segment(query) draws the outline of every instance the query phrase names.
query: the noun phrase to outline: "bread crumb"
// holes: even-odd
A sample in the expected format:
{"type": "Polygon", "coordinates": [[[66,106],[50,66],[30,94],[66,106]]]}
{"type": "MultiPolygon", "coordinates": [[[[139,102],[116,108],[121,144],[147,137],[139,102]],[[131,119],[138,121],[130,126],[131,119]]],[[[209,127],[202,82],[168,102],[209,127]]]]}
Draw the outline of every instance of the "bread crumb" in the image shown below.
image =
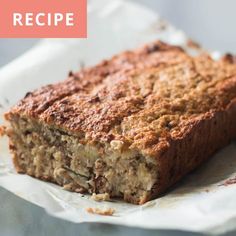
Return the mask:
{"type": "Polygon", "coordinates": [[[93,193],[91,197],[92,200],[99,201],[109,201],[110,199],[110,195],[108,193],[98,194],[93,193]]]}
{"type": "Polygon", "coordinates": [[[231,185],[236,184],[236,177],[232,177],[234,178],[231,178],[227,180],[222,184],[219,185],[221,186],[227,186],[231,185]]]}
{"type": "Polygon", "coordinates": [[[6,133],[6,127],[4,126],[0,126],[0,137],[5,135],[6,133]]]}
{"type": "Polygon", "coordinates": [[[194,49],[201,49],[201,46],[197,43],[194,41],[190,39],[187,41],[187,46],[194,49]]]}
{"type": "Polygon", "coordinates": [[[226,54],[220,59],[224,62],[231,63],[232,64],[236,64],[236,56],[235,56],[231,54],[228,53],[226,54]]]}
{"type": "Polygon", "coordinates": [[[101,209],[99,208],[88,208],[86,209],[88,213],[102,215],[107,216],[111,216],[114,214],[115,210],[112,208],[101,209]]]}

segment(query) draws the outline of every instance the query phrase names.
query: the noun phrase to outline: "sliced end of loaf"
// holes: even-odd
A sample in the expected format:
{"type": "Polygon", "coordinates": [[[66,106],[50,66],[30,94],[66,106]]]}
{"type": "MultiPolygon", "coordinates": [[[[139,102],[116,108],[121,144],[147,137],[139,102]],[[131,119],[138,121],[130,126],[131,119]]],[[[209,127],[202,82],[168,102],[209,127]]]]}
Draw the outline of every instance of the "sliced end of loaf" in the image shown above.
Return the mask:
{"type": "Polygon", "coordinates": [[[24,173],[40,179],[53,182],[63,186],[64,189],[81,193],[107,193],[112,197],[122,198],[126,201],[137,204],[142,204],[152,198],[153,193],[153,189],[158,178],[157,166],[154,159],[145,157],[136,151],[128,149],[120,140],[114,140],[109,143],[102,144],[96,143],[84,143],[79,134],[72,134],[52,126],[40,123],[32,119],[27,118],[23,118],[18,115],[11,115],[7,117],[11,123],[11,128],[7,132],[10,138],[10,148],[13,154],[13,161],[17,171],[20,173],[24,173]]]}

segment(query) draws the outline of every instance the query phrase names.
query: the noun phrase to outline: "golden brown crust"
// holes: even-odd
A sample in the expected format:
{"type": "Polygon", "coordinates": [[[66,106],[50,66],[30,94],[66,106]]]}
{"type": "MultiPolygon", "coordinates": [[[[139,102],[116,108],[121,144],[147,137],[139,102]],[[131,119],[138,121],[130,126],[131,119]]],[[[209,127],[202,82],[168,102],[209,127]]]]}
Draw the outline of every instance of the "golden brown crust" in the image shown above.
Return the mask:
{"type": "Polygon", "coordinates": [[[162,43],[155,43],[162,46],[145,47],[133,52],[129,52],[113,57],[111,61],[104,62],[96,67],[78,73],[65,81],[55,85],[50,85],[29,94],[15,107],[10,111],[13,113],[33,117],[44,122],[55,125],[71,132],[77,132],[84,134],[85,142],[97,141],[102,142],[109,142],[114,139],[123,141],[135,149],[141,149],[143,153],[152,156],[156,156],[159,150],[163,150],[168,147],[169,140],[172,139],[173,134],[181,131],[181,127],[185,127],[187,122],[211,110],[222,110],[235,96],[236,87],[234,77],[236,73],[236,69],[233,64],[222,61],[216,62],[206,55],[194,59],[178,48],[168,46],[162,43]],[[123,68],[135,68],[131,70],[123,68]]]}
{"type": "Polygon", "coordinates": [[[111,75],[118,73],[122,74],[134,69],[140,68],[140,69],[159,65],[167,62],[170,63],[174,63],[178,60],[183,60],[184,54],[181,48],[175,46],[171,46],[158,41],[157,42],[151,43],[134,51],[127,51],[115,56],[109,60],[105,60],[96,66],[81,71],[77,73],[69,72],[69,78],[62,82],[45,86],[33,92],[28,92],[25,97],[14,109],[13,111],[37,117],[38,116],[55,102],[60,100],[67,96],[70,96],[74,94],[89,95],[94,95],[99,88],[105,86],[104,80],[111,75]],[[177,58],[175,58],[176,52],[178,52],[177,58]]]}

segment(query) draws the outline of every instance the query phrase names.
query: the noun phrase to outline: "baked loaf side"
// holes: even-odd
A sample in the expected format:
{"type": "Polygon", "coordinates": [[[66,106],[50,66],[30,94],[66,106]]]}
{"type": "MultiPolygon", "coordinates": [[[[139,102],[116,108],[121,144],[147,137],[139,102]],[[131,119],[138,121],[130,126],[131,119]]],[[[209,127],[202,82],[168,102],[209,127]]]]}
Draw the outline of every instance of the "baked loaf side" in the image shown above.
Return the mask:
{"type": "Polygon", "coordinates": [[[108,193],[112,197],[120,197],[131,203],[141,204],[156,197],[228,143],[236,136],[236,126],[234,119],[236,112],[236,67],[232,58],[228,56],[216,62],[207,55],[192,57],[186,53],[180,48],[159,42],[155,42],[136,50],[123,53],[94,67],[73,74],[65,81],[54,85],[50,85],[30,93],[6,114],[6,118],[12,126],[7,132],[10,138],[10,148],[14,156],[13,160],[18,172],[27,174],[62,185],[66,189],[78,192],[101,193],[108,193]]]}

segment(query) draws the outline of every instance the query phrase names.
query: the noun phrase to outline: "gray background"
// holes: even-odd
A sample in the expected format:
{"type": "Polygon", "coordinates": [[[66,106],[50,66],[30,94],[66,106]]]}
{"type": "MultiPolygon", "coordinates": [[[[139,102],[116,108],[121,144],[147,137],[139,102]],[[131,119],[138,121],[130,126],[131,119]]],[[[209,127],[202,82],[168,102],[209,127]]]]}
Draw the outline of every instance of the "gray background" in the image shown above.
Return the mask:
{"type": "MultiPolygon", "coordinates": [[[[150,7],[166,19],[171,22],[177,27],[183,30],[193,39],[199,42],[207,49],[216,49],[225,52],[232,52],[236,53],[236,31],[235,27],[236,19],[236,0],[137,0],[133,2],[138,2],[150,7]]],[[[199,235],[196,234],[172,231],[149,231],[122,227],[97,224],[82,224],[78,225],[74,224],[48,216],[43,210],[9,193],[5,189],[0,189],[0,235],[62,235],[131,235],[129,234],[139,235],[199,235]]],[[[21,54],[37,42],[37,39],[0,39],[0,66],[6,64],[21,54]]],[[[228,235],[236,235],[236,233],[226,234],[228,235]]]]}

